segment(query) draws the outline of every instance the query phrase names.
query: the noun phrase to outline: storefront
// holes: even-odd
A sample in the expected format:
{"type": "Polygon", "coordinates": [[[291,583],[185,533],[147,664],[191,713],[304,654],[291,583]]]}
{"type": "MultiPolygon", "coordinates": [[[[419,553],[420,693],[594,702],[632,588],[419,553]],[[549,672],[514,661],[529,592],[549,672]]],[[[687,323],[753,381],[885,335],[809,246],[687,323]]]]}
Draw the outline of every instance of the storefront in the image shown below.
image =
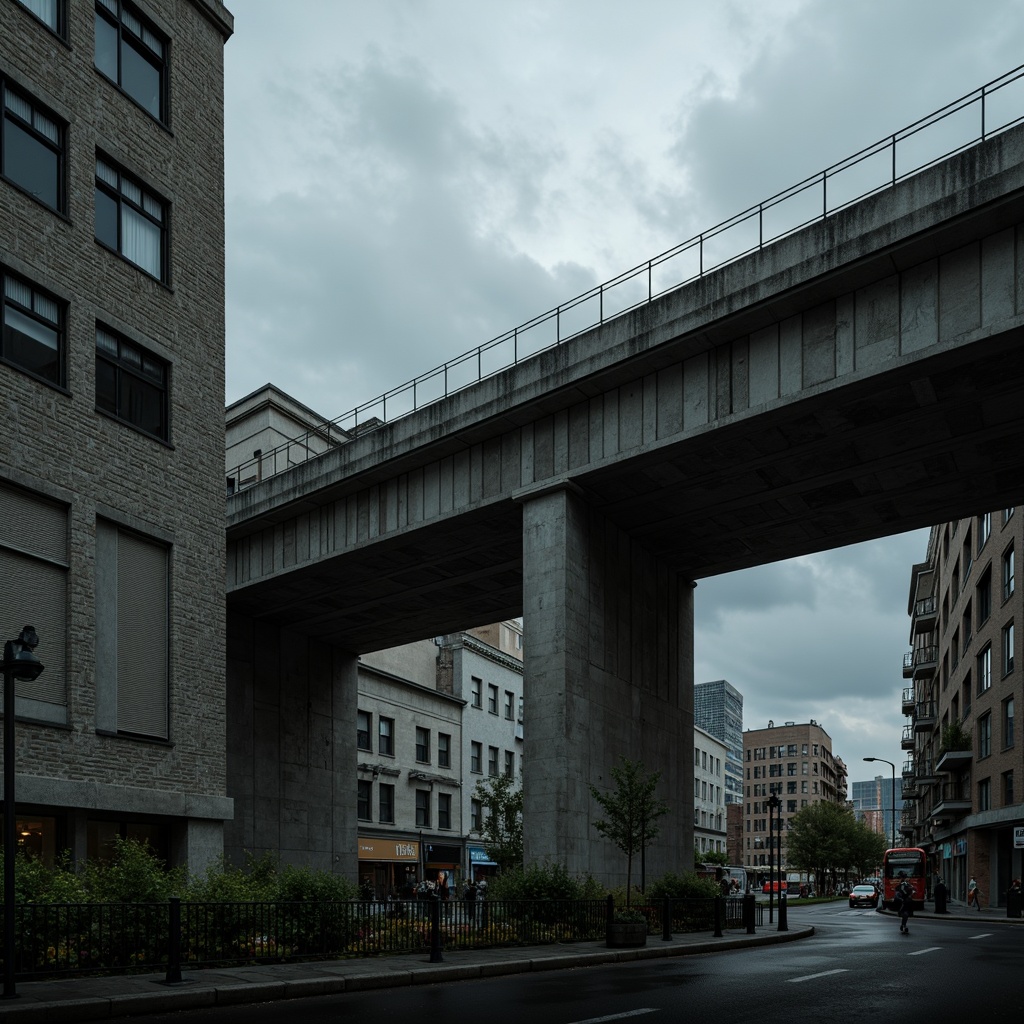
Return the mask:
{"type": "Polygon", "coordinates": [[[384,838],[358,836],[359,885],[371,899],[384,900],[389,897],[398,898],[402,896],[403,890],[407,893],[419,880],[420,854],[421,850],[419,841],[397,839],[392,837],[384,838]]]}
{"type": "Polygon", "coordinates": [[[445,845],[426,842],[424,854],[425,879],[435,881],[441,871],[446,873],[450,892],[453,897],[461,895],[461,869],[462,847],[453,845],[445,845]]]}
{"type": "Polygon", "coordinates": [[[491,860],[485,848],[477,846],[468,846],[467,850],[469,861],[469,877],[474,881],[478,881],[492,877],[497,871],[497,864],[491,860]]]}

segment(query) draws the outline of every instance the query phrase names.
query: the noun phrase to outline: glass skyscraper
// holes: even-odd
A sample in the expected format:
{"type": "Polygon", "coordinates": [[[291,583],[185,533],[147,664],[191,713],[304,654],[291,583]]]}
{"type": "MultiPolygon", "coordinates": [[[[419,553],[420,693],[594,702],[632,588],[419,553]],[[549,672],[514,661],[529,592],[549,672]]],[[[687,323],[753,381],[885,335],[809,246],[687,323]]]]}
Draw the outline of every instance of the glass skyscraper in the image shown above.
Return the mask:
{"type": "Polygon", "coordinates": [[[728,751],[725,769],[725,803],[743,803],[743,695],[725,679],[695,684],[694,689],[694,720],[696,725],[726,745],[728,751]]]}

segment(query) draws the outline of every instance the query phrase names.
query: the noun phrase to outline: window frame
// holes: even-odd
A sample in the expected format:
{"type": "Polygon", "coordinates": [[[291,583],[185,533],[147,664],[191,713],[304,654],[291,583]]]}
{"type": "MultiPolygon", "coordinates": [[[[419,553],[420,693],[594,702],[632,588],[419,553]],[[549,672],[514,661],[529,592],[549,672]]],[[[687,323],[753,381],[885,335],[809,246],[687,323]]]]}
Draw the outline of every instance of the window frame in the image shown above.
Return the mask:
{"type": "Polygon", "coordinates": [[[978,759],[979,761],[991,756],[992,750],[992,733],[991,712],[979,716],[977,723],[978,745],[978,759]]]}
{"type": "Polygon", "coordinates": [[[19,274],[13,272],[0,263],[0,362],[46,384],[66,391],[67,357],[67,303],[52,293],[19,274]],[[56,377],[41,373],[32,367],[12,357],[5,339],[9,321],[8,307],[15,314],[38,324],[40,328],[54,332],[56,339],[56,377]],[[13,294],[17,287],[28,290],[30,302],[29,306],[13,294]],[[48,304],[52,304],[55,320],[42,309],[48,304]]]}
{"type": "Polygon", "coordinates": [[[19,6],[38,22],[65,42],[68,41],[66,0],[53,0],[54,18],[53,25],[42,15],[32,8],[27,0],[18,0],[19,6]]]}
{"type": "Polygon", "coordinates": [[[379,783],[378,788],[378,822],[388,824],[394,824],[395,820],[395,785],[388,783],[379,783]]]}
{"type": "Polygon", "coordinates": [[[431,823],[430,790],[415,789],[415,819],[416,827],[421,828],[431,828],[431,823]]]}
{"type": "Polygon", "coordinates": [[[482,685],[483,687],[482,679],[475,677],[471,677],[472,698],[471,702],[473,707],[478,708],[482,708],[482,685]]]}
{"type": "Polygon", "coordinates": [[[372,752],[372,712],[364,711],[357,708],[357,749],[372,752]],[[365,729],[361,728],[362,721],[365,721],[365,729]]]}
{"type": "Polygon", "coordinates": [[[1000,635],[1001,643],[1001,670],[1003,678],[1014,671],[1015,659],[1015,625],[1013,619],[1002,627],[1000,635]]]}
{"type": "Polygon", "coordinates": [[[163,125],[169,125],[169,58],[170,42],[165,33],[128,0],[96,0],[94,7],[94,43],[93,60],[96,71],[141,109],[163,125]],[[138,94],[126,81],[125,60],[125,47],[156,71],[158,82],[157,111],[153,110],[142,95],[138,94]],[[105,22],[108,30],[112,28],[116,34],[116,68],[113,75],[99,62],[99,20],[105,22]],[[128,19],[136,19],[141,31],[136,33],[128,19]],[[160,53],[154,51],[153,42],[159,43],[160,53]],[[152,42],[146,39],[146,32],[153,37],[152,42]]]}
{"type": "Polygon", "coordinates": [[[357,782],[357,820],[362,821],[372,821],[372,781],[360,779],[357,782]]]}
{"type": "Polygon", "coordinates": [[[394,757],[395,743],[395,720],[378,714],[378,755],[385,756],[394,757]]]}
{"type": "Polygon", "coordinates": [[[1012,543],[1003,553],[1001,559],[1001,575],[1002,597],[1004,602],[1011,598],[1015,591],[1015,549],[1012,543]]]}
{"type": "Polygon", "coordinates": [[[96,328],[96,356],[95,379],[97,412],[156,440],[166,443],[170,443],[170,388],[171,364],[142,345],[97,321],[96,328]],[[141,416],[133,415],[133,394],[147,395],[141,388],[148,388],[150,393],[155,395],[158,408],[154,409],[151,403],[146,406],[159,420],[158,430],[151,430],[141,416]],[[108,372],[113,374],[114,394],[111,400],[113,408],[101,403],[101,380],[108,372]],[[106,339],[106,347],[101,346],[101,335],[106,339]],[[142,386],[132,389],[133,382],[142,386]],[[116,346],[116,352],[111,351],[110,346],[116,346]],[[153,374],[153,370],[160,371],[158,376],[153,374]]]}
{"type": "Polygon", "coordinates": [[[488,705],[487,709],[489,714],[498,715],[498,699],[499,687],[495,684],[488,684],[488,705]]]}
{"type": "Polygon", "coordinates": [[[154,280],[165,285],[170,285],[170,202],[154,189],[107,154],[98,150],[96,156],[96,165],[94,201],[95,237],[97,243],[154,280]],[[157,229],[159,236],[158,252],[159,262],[158,273],[132,257],[126,249],[125,234],[126,214],[131,214],[157,229]],[[116,239],[112,244],[106,230],[100,236],[101,196],[106,202],[114,204],[116,227],[116,239]],[[133,197],[137,191],[139,198],[133,197]]]}
{"type": "Polygon", "coordinates": [[[451,768],[451,734],[438,732],[437,741],[437,766],[440,768],[451,768]]]}
{"type": "Polygon", "coordinates": [[[498,757],[499,751],[499,747],[488,745],[488,766],[487,775],[491,778],[497,778],[499,774],[498,768],[499,764],[498,757]]]}
{"type": "Polygon", "coordinates": [[[430,764],[430,729],[418,726],[415,729],[415,759],[417,763],[426,764],[430,764]]]}
{"type": "Polygon", "coordinates": [[[66,217],[68,209],[68,126],[66,120],[0,72],[0,177],[20,192],[46,208],[66,217]],[[8,173],[8,142],[7,127],[9,122],[31,141],[49,151],[55,161],[54,204],[50,203],[30,187],[31,182],[23,182],[8,173]],[[29,119],[8,104],[8,93],[29,107],[29,119]],[[39,121],[51,124],[56,138],[50,137],[40,126],[39,121]]]}
{"type": "Polygon", "coordinates": [[[437,803],[437,829],[449,831],[452,829],[452,798],[450,793],[439,793],[437,803]]]}
{"type": "Polygon", "coordinates": [[[479,741],[471,741],[470,748],[470,773],[483,774],[483,744],[479,741]]]}

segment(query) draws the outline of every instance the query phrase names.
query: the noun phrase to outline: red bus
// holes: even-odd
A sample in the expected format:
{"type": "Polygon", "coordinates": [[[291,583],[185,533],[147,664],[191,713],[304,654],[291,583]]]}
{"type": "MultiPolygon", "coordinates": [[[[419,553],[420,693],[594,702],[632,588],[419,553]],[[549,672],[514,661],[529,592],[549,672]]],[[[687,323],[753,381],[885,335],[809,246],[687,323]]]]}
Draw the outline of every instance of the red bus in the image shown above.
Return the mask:
{"type": "Polygon", "coordinates": [[[926,894],[926,854],[922,848],[891,848],[884,853],[882,870],[883,884],[883,906],[891,907],[897,886],[905,879],[910,883],[914,891],[913,906],[918,909],[923,907],[926,894]]]}

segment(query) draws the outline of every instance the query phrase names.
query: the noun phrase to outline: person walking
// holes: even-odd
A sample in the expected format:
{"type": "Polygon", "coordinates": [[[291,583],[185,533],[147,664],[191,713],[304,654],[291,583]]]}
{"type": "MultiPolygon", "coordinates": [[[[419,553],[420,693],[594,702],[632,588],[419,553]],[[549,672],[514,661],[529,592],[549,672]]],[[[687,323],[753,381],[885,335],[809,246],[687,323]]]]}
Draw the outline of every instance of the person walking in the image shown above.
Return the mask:
{"type": "Polygon", "coordinates": [[[909,934],[908,920],[912,913],[913,889],[908,880],[903,879],[899,884],[896,890],[894,900],[895,907],[900,917],[900,933],[909,934]]]}
{"type": "Polygon", "coordinates": [[[975,905],[979,913],[981,909],[980,902],[980,890],[974,876],[972,875],[969,882],[968,889],[968,896],[967,903],[968,907],[975,905]]]}

